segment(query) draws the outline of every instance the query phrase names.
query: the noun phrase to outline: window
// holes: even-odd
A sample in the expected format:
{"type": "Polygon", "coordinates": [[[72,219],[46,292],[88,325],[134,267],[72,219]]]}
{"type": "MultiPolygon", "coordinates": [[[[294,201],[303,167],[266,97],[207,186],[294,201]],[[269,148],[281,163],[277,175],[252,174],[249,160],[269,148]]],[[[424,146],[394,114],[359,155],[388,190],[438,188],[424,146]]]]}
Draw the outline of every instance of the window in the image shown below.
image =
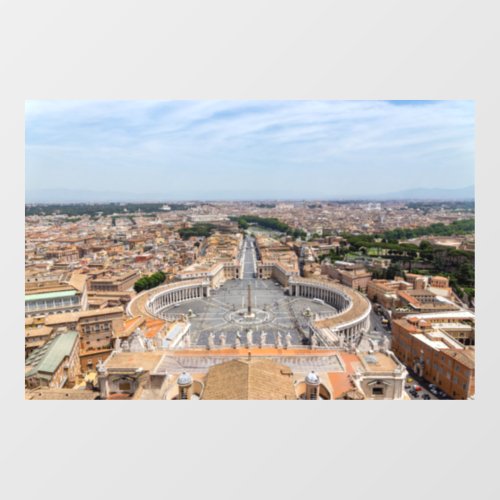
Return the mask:
{"type": "Polygon", "coordinates": [[[384,388],[382,387],[373,387],[372,390],[372,395],[383,395],[384,393],[384,388]]]}
{"type": "Polygon", "coordinates": [[[120,391],[130,391],[131,387],[131,386],[130,382],[124,381],[120,381],[118,385],[120,391]]]}

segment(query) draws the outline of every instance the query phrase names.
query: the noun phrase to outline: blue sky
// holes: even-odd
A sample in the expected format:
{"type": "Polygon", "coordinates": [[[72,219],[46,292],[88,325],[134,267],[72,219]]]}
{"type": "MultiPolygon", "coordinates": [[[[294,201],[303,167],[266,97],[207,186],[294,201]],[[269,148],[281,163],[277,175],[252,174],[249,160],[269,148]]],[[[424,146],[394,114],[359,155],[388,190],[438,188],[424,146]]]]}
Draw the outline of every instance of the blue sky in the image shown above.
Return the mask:
{"type": "Polygon", "coordinates": [[[460,188],[474,184],[474,103],[470,101],[136,101],[27,101],[26,106],[26,190],[74,190],[143,193],[145,197],[161,195],[166,199],[334,198],[340,196],[374,195],[415,188],[460,188]]]}

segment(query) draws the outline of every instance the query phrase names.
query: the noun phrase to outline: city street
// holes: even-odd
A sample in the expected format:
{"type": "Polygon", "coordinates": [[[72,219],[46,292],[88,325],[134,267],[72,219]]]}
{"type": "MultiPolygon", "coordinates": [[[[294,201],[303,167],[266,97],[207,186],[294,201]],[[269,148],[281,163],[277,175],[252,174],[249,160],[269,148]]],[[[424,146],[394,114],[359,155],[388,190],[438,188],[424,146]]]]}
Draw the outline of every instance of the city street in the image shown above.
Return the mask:
{"type": "Polygon", "coordinates": [[[377,332],[381,335],[391,336],[390,329],[387,325],[383,325],[382,320],[383,316],[381,316],[378,314],[372,309],[370,316],[371,327],[371,331],[373,332],[377,332]]]}
{"type": "MultiPolygon", "coordinates": [[[[409,374],[405,383],[405,390],[410,398],[413,400],[426,400],[423,398],[424,394],[429,396],[430,400],[438,399],[442,399],[444,398],[439,398],[433,394],[428,390],[428,383],[420,377],[416,376],[410,368],[407,368],[409,374]],[[409,391],[411,389],[416,385],[422,388],[420,391],[416,391],[417,396],[412,395],[409,391]],[[411,382],[407,381],[412,378],[411,382]]],[[[385,337],[391,339],[392,338],[390,327],[382,324],[383,315],[379,314],[378,315],[373,309],[370,316],[371,326],[370,333],[366,336],[376,342],[380,341],[385,337]]]]}
{"type": "MultiPolygon", "coordinates": [[[[412,383],[406,382],[406,385],[411,385],[412,387],[416,384],[422,387],[422,391],[418,391],[419,397],[417,398],[413,397],[409,392],[408,394],[411,399],[422,399],[423,394],[428,394],[431,400],[445,400],[452,399],[447,396],[443,397],[437,396],[431,393],[429,389],[429,382],[418,376],[409,368],[407,368],[409,374],[407,378],[413,379],[412,383]]],[[[408,388],[406,391],[408,392],[408,388]]]]}

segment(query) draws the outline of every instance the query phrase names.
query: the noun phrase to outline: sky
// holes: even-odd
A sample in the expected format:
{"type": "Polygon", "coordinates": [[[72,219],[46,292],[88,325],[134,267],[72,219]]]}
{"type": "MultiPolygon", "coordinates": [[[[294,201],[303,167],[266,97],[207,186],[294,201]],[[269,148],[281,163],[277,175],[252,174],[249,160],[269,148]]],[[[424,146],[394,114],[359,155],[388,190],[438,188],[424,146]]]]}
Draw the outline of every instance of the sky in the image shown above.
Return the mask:
{"type": "Polygon", "coordinates": [[[458,189],[474,184],[474,101],[213,101],[57,101],[39,100],[25,102],[25,180],[27,193],[45,192],[57,199],[57,192],[72,190],[142,196],[167,200],[222,199],[332,199],[339,197],[378,195],[416,188],[458,189]]]}

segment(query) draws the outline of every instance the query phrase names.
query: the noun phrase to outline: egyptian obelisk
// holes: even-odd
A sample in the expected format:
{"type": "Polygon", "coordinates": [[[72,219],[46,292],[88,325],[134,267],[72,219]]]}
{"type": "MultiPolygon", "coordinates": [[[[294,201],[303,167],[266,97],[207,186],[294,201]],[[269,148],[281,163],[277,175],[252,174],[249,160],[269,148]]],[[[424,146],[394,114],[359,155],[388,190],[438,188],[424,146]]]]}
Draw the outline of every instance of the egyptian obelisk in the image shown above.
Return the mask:
{"type": "Polygon", "coordinates": [[[247,316],[250,317],[252,316],[252,312],[251,293],[251,287],[249,282],[248,287],[247,306],[247,316]]]}

